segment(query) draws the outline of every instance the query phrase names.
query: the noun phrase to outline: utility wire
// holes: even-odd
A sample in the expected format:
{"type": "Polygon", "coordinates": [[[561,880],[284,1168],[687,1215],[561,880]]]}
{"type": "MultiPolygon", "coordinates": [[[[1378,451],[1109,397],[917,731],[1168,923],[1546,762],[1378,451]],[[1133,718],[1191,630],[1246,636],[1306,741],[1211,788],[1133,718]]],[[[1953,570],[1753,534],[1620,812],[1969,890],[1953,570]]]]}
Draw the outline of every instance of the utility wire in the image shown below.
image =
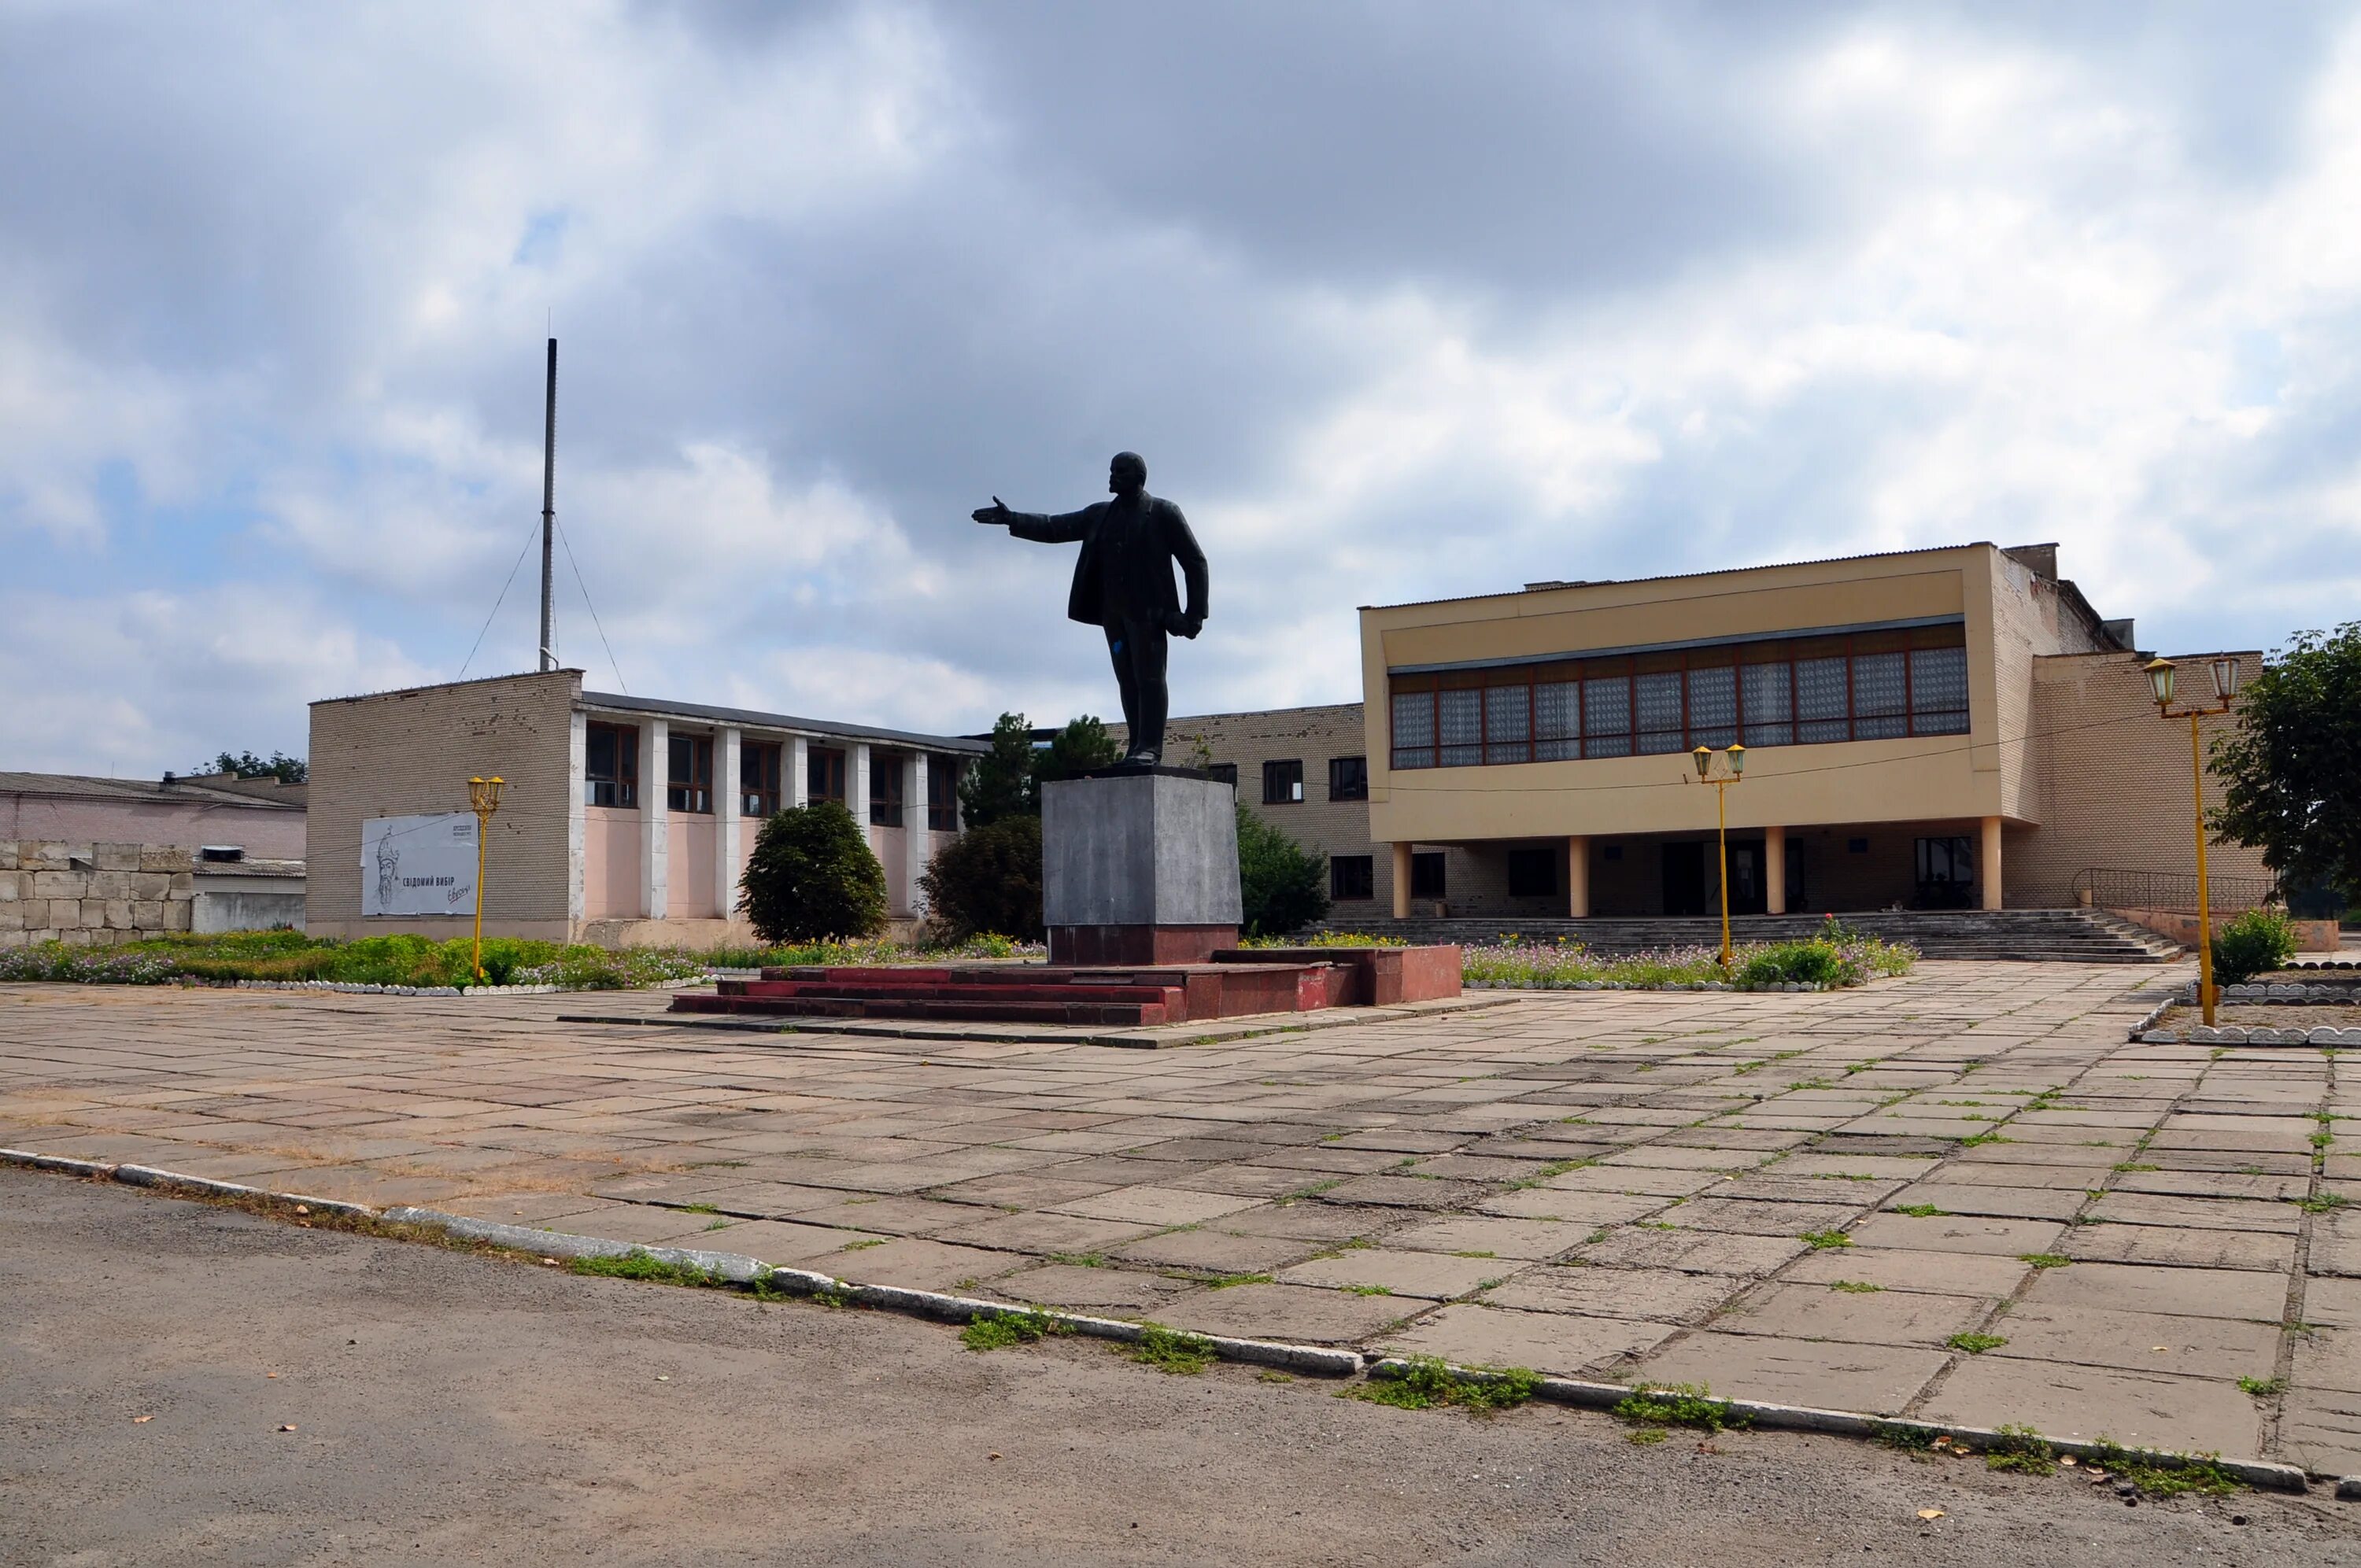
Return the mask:
{"type": "Polygon", "coordinates": [[[537,519],[532,529],[528,530],[524,542],[502,587],[460,671],[457,678],[463,680],[492,622],[532,543],[533,533],[540,528],[537,519]]]}
{"type": "Polygon", "coordinates": [[[630,695],[609,641],[589,595],[564,529],[561,523],[556,529],[557,536],[565,550],[569,565],[575,575],[600,641],[607,652],[619,687],[624,696],[630,695]]]}

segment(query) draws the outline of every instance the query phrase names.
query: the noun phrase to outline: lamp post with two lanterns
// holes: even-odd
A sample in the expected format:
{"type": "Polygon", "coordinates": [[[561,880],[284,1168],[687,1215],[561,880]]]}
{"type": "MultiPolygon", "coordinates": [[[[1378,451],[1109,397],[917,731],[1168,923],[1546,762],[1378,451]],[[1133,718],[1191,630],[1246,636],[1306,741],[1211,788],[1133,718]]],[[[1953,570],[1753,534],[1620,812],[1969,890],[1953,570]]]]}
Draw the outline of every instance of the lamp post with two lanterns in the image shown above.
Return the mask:
{"type": "Polygon", "coordinates": [[[2206,829],[2202,795],[2202,761],[2200,722],[2203,717],[2229,712],[2237,687],[2238,667],[2235,656],[2218,655],[2209,662],[2215,699],[2212,705],[2191,707],[2178,712],[2173,710],[2176,664],[2160,656],[2145,666],[2160,717],[2169,719],[2189,718],[2191,749],[2195,831],[2201,1006],[2203,1024],[2211,1028],[2215,1021],[2216,992],[2211,948],[2210,901],[2206,851],[2206,829]]]}
{"type": "Polygon", "coordinates": [[[468,781],[470,807],[478,819],[478,861],[476,883],[473,953],[473,981],[480,985],[485,978],[480,959],[483,878],[489,820],[498,810],[504,784],[502,776],[495,775],[489,778],[473,777],[468,781]]]}
{"type": "Polygon", "coordinates": [[[1726,788],[1742,781],[1746,749],[1734,741],[1722,754],[1727,765],[1727,776],[1713,777],[1712,766],[1716,751],[1701,744],[1691,753],[1696,770],[1696,782],[1710,784],[1716,788],[1718,811],[1718,846],[1719,867],[1721,937],[1719,962],[1726,974],[1733,961],[1730,923],[1729,872],[1726,830],[1726,788]]]}

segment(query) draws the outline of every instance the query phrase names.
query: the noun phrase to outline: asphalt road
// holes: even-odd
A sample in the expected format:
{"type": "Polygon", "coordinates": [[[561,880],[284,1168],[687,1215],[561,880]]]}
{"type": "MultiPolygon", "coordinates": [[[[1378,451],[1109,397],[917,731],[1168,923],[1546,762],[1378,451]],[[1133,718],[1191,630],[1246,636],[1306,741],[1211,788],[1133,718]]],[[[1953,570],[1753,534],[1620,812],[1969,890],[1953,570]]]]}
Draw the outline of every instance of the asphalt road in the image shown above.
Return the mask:
{"type": "Polygon", "coordinates": [[[1606,1416],[1531,1406],[1490,1420],[1340,1400],[1320,1381],[1268,1382],[1245,1367],[1170,1377],[1088,1342],[972,1354],[950,1329],[892,1316],[572,1276],[531,1265],[290,1225],[103,1184],[0,1168],[0,1561],[9,1564],[695,1563],[897,1564],[1202,1563],[1696,1565],[1740,1562],[1950,1564],[2361,1563],[2361,1504],[2254,1496],[2127,1506],[2078,1478],[1993,1475],[1977,1461],[1921,1460],[1849,1442],[1789,1434],[1685,1434],[1643,1449],[1606,1416]]]}

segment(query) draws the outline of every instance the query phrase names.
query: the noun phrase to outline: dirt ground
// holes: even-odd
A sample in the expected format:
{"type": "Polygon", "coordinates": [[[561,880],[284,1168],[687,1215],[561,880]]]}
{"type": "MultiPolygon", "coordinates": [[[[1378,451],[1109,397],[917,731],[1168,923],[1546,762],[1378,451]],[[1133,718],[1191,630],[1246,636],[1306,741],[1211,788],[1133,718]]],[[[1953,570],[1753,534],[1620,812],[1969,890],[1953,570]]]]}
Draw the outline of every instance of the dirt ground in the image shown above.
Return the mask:
{"type": "Polygon", "coordinates": [[[2110,1564],[2361,1563],[2361,1505],[2249,1495],[2129,1506],[2076,1478],[2023,1478],[1801,1434],[1683,1434],[1641,1448],[1609,1417],[1533,1406],[1488,1420],[1337,1399],[1334,1386],[1224,1366],[1194,1377],[1163,1376],[1096,1343],[1060,1342],[975,1354],[948,1328],[885,1315],[600,1279],[406,1244],[295,1228],[229,1210],[48,1175],[0,1169],[0,1561],[30,1563],[678,1563],[723,1557],[764,1563],[1188,1563],[1691,1564],[1718,1562],[2110,1564]]]}

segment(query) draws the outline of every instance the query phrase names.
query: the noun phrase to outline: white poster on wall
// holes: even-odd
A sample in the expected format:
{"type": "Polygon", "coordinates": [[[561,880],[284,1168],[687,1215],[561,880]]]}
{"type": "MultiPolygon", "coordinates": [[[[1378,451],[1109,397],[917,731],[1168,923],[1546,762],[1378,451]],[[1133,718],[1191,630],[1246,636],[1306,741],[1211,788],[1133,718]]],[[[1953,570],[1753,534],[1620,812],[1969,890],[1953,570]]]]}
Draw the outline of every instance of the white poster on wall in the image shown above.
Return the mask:
{"type": "Polygon", "coordinates": [[[364,819],[362,844],[362,913],[365,917],[423,916],[473,916],[476,897],[478,820],[470,812],[364,819]]]}

